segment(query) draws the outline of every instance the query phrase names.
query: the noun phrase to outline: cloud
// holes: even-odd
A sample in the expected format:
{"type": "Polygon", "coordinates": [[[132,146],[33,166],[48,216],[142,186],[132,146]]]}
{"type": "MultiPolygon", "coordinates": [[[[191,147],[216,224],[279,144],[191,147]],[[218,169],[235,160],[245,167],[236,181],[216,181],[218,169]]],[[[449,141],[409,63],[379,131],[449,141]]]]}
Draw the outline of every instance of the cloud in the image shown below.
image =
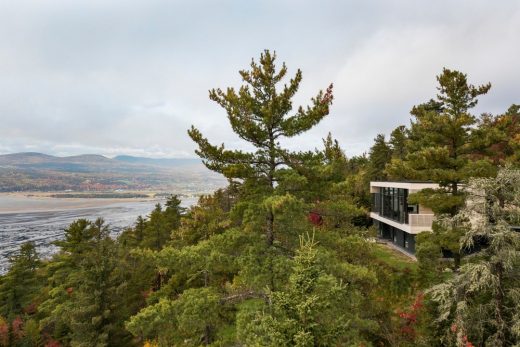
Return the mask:
{"type": "Polygon", "coordinates": [[[187,127],[195,123],[211,141],[239,148],[244,146],[229,128],[224,111],[208,99],[207,90],[214,87],[239,86],[240,80],[237,71],[243,68],[265,48],[275,49],[292,74],[299,66],[303,71],[304,79],[294,104],[303,104],[331,82],[335,82],[335,102],[330,116],[307,134],[284,142],[292,149],[310,149],[321,146],[321,140],[330,130],[351,156],[366,151],[377,133],[387,133],[397,125],[408,123],[410,107],[435,96],[435,77],[445,65],[468,73],[470,81],[476,84],[490,81],[494,84],[489,96],[484,96],[476,111],[500,112],[516,101],[520,70],[515,68],[520,52],[517,41],[520,30],[520,3],[513,1],[492,4],[486,1],[439,1],[430,3],[402,1],[324,1],[320,3],[290,0],[257,2],[212,1],[51,1],[0,2],[0,152],[39,151],[57,154],[99,153],[108,155],[131,154],[154,156],[193,156],[194,145],[186,134],[187,127]]]}

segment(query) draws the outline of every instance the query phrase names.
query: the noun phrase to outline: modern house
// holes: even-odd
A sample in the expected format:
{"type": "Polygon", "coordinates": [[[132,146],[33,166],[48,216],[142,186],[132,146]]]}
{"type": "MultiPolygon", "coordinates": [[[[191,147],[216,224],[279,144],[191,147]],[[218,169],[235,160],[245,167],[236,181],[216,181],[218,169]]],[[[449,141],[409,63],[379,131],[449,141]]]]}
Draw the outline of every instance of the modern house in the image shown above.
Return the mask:
{"type": "Polygon", "coordinates": [[[408,195],[427,188],[438,188],[438,184],[429,182],[370,182],[370,189],[372,200],[372,212],[369,214],[377,228],[379,237],[391,241],[395,244],[411,254],[415,254],[415,236],[422,231],[431,231],[434,214],[431,209],[420,205],[413,205],[408,203],[408,195]]]}

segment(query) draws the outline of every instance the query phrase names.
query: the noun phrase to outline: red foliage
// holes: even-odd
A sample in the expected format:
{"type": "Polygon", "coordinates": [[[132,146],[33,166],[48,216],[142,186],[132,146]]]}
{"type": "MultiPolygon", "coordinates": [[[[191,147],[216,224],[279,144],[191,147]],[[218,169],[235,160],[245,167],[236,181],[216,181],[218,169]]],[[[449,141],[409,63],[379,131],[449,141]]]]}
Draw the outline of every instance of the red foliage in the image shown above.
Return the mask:
{"type": "Polygon", "coordinates": [[[37,307],[36,303],[32,303],[27,306],[23,308],[23,312],[29,315],[32,315],[36,313],[37,311],[37,307]]]}
{"type": "Polygon", "coordinates": [[[61,343],[58,341],[51,338],[45,343],[44,347],[62,347],[61,343]]]}
{"type": "Polygon", "coordinates": [[[415,313],[411,312],[403,312],[399,313],[399,316],[407,321],[407,323],[411,324],[412,323],[416,323],[417,321],[417,316],[415,313]]]}
{"type": "Polygon", "coordinates": [[[0,345],[3,346],[8,346],[9,344],[9,327],[6,321],[4,321],[0,316],[0,345]]]}
{"type": "Polygon", "coordinates": [[[325,105],[328,105],[332,103],[333,97],[333,84],[331,83],[326,90],[323,96],[322,95],[321,103],[325,105]]]}
{"type": "Polygon", "coordinates": [[[474,347],[474,345],[469,341],[468,340],[467,335],[464,335],[463,338],[464,347],[474,347]]]}
{"type": "Polygon", "coordinates": [[[423,304],[424,294],[420,293],[417,296],[415,301],[413,305],[412,306],[412,310],[416,311],[420,310],[423,306],[423,304]]]}
{"type": "Polygon", "coordinates": [[[400,312],[398,312],[399,317],[403,320],[403,323],[400,330],[403,335],[410,340],[414,340],[416,336],[416,332],[414,326],[417,324],[419,311],[423,306],[423,301],[424,295],[420,292],[416,297],[415,301],[411,306],[409,310],[400,312]]]}
{"type": "Polygon", "coordinates": [[[23,327],[23,321],[21,317],[19,316],[17,316],[11,323],[13,339],[18,340],[22,338],[24,334],[23,327]]]}
{"type": "Polygon", "coordinates": [[[321,215],[316,212],[310,212],[308,216],[308,218],[309,222],[316,226],[320,226],[323,224],[323,220],[321,216],[321,215]]]}
{"type": "Polygon", "coordinates": [[[450,328],[451,332],[455,333],[456,332],[458,328],[457,324],[453,323],[450,328]]]}
{"type": "Polygon", "coordinates": [[[147,290],[141,292],[142,297],[145,299],[147,299],[153,292],[153,288],[151,288],[147,290]]]}

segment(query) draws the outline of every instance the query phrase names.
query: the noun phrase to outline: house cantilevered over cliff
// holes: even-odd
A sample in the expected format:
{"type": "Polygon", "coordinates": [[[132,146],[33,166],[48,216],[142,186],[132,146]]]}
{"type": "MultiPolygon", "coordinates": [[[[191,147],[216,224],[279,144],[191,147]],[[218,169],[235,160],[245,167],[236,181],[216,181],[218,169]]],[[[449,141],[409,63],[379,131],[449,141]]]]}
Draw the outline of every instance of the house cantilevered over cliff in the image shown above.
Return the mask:
{"type": "Polygon", "coordinates": [[[411,254],[415,254],[415,236],[422,231],[431,231],[434,214],[431,209],[420,205],[416,205],[408,204],[408,195],[427,188],[439,188],[438,184],[429,182],[399,182],[378,181],[374,182],[370,182],[370,189],[372,201],[372,210],[370,214],[378,231],[378,237],[389,240],[411,254]]]}

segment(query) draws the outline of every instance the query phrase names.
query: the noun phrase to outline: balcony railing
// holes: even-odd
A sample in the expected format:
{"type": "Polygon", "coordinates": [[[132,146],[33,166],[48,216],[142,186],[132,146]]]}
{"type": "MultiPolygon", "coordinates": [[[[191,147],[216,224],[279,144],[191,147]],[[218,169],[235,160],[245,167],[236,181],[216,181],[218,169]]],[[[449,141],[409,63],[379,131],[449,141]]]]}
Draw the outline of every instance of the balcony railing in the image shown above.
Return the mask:
{"type": "Polygon", "coordinates": [[[434,216],[433,214],[409,214],[408,217],[409,221],[409,225],[413,227],[426,227],[430,228],[432,224],[434,216]]]}

